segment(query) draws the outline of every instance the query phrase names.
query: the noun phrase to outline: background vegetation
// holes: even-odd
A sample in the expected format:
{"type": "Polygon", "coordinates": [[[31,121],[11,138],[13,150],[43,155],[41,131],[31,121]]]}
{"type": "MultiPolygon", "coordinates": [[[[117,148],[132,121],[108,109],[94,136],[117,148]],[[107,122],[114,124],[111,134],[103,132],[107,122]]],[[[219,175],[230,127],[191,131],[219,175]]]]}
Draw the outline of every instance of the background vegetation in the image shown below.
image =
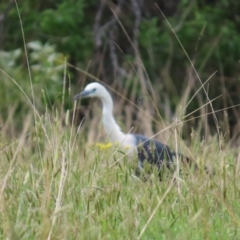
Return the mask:
{"type": "MultiPolygon", "coordinates": [[[[87,81],[94,81],[76,68],[84,70],[108,84],[136,103],[138,98],[142,98],[141,107],[149,108],[152,116],[157,117],[156,111],[142,101],[148,101],[143,92],[145,87],[149,92],[152,86],[160,115],[168,121],[172,121],[178,104],[188,85],[190,97],[202,86],[184,52],[172,31],[174,30],[194,65],[202,82],[212,76],[206,87],[210,99],[219,98],[213,102],[214,109],[219,110],[239,103],[239,58],[240,52],[239,31],[240,27],[239,4],[235,1],[134,1],[104,1],[100,2],[79,0],[63,1],[52,1],[46,0],[36,3],[27,0],[19,4],[19,12],[21,16],[30,68],[27,67],[26,54],[24,50],[22,31],[18,12],[14,1],[5,2],[0,4],[1,13],[0,58],[1,68],[8,73],[21,85],[28,94],[30,93],[29,76],[30,69],[36,102],[38,109],[44,109],[41,99],[41,91],[47,91],[47,99],[49,106],[57,105],[62,99],[62,86],[64,71],[64,61],[72,65],[67,67],[66,87],[70,86],[74,94],[83,86],[83,79],[87,81]],[[167,19],[163,17],[156,5],[160,7],[167,19]],[[167,22],[171,24],[172,30],[167,22]]],[[[1,103],[2,117],[6,119],[8,106],[16,105],[17,109],[24,109],[21,93],[2,75],[3,86],[1,95],[5,97],[1,103]]],[[[238,107],[227,110],[229,118],[231,135],[235,141],[238,136],[239,128],[238,124],[239,112],[238,107]]],[[[206,95],[202,89],[185,111],[189,113],[206,103],[206,95]]],[[[212,116],[207,119],[213,134],[217,131],[212,116]]],[[[65,109],[72,109],[72,101],[65,101],[65,109]]],[[[188,138],[190,129],[186,126],[183,137],[188,138]]],[[[120,108],[117,115],[121,116],[125,110],[120,108]]],[[[132,109],[131,116],[137,115],[136,109],[132,109]]],[[[199,122],[193,121],[191,126],[196,127],[199,122]]],[[[223,111],[217,114],[223,119],[223,111]]],[[[196,112],[193,117],[204,113],[196,112]]],[[[21,110],[16,113],[21,115],[21,110]]],[[[205,111],[211,111],[208,107],[205,111]]]]}
{"type": "Polygon", "coordinates": [[[0,69],[1,85],[0,118],[1,134],[0,181],[1,238],[18,239],[138,239],[195,239],[239,239],[239,163],[238,150],[240,126],[239,117],[240,87],[240,40],[240,2],[232,0],[208,1],[188,0],[134,0],[102,1],[68,0],[16,1],[0,1],[0,69]],[[87,101],[74,105],[71,98],[88,82],[102,80],[109,88],[116,104],[114,114],[125,132],[134,127],[133,131],[149,136],[160,133],[155,137],[172,146],[180,145],[182,151],[203,166],[207,165],[215,170],[215,177],[210,177],[199,171],[198,175],[189,171],[186,175],[175,175],[175,184],[168,177],[160,184],[154,173],[150,176],[151,180],[145,183],[132,175],[136,160],[130,161],[114,148],[102,150],[91,144],[106,139],[99,123],[101,106],[87,101]],[[182,124],[167,129],[177,119],[182,120],[182,124]],[[177,133],[181,138],[176,140],[177,133]],[[180,141],[183,137],[185,144],[180,141]]]}

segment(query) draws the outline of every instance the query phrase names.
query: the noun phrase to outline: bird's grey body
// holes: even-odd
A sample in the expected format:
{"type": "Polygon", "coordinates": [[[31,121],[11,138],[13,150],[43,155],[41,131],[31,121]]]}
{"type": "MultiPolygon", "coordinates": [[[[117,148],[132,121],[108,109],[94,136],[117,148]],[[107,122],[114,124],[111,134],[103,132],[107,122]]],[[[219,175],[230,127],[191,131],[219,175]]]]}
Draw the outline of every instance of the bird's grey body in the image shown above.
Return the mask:
{"type": "Polygon", "coordinates": [[[155,164],[160,170],[160,168],[165,160],[168,168],[171,164],[173,159],[176,154],[166,145],[162,143],[155,140],[150,140],[146,137],[138,134],[126,134],[122,132],[120,128],[115,121],[113,114],[113,102],[111,96],[104,86],[98,83],[94,82],[87,85],[83,91],[75,96],[74,99],[89,97],[96,97],[100,99],[103,105],[102,116],[103,125],[106,132],[111,142],[115,143],[119,143],[123,147],[128,147],[128,154],[132,154],[136,151],[138,155],[138,165],[142,170],[144,161],[147,160],[151,164],[155,164]]]}
{"type": "Polygon", "coordinates": [[[155,165],[160,169],[164,162],[165,160],[165,164],[169,169],[176,155],[176,153],[170,150],[170,148],[166,145],[158,141],[152,139],[148,139],[147,137],[137,134],[134,134],[134,138],[135,137],[137,141],[137,145],[140,145],[137,150],[138,157],[139,161],[139,164],[138,164],[140,168],[143,168],[144,161],[147,160],[150,164],[154,164],[155,165]]]}

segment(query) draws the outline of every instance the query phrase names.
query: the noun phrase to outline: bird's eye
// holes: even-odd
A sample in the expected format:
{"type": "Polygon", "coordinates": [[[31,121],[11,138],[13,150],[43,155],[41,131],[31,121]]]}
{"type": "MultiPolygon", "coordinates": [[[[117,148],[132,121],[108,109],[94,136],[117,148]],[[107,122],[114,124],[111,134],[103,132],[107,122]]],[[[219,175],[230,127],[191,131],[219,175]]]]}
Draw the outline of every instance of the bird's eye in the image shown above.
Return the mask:
{"type": "Polygon", "coordinates": [[[91,91],[94,92],[96,91],[96,88],[95,88],[91,91]]]}

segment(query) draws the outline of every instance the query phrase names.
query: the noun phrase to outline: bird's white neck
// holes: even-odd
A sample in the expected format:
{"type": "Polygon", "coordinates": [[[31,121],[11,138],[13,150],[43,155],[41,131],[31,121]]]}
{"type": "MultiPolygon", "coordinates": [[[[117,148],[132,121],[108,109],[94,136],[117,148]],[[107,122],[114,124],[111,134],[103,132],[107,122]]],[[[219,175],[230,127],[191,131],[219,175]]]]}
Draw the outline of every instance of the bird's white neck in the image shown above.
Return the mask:
{"type": "Polygon", "coordinates": [[[126,134],[123,133],[120,128],[115,121],[113,115],[113,102],[111,97],[109,93],[107,91],[104,96],[105,97],[101,97],[101,99],[103,106],[102,117],[103,121],[103,125],[106,132],[110,140],[115,143],[120,143],[125,140],[126,134]]]}

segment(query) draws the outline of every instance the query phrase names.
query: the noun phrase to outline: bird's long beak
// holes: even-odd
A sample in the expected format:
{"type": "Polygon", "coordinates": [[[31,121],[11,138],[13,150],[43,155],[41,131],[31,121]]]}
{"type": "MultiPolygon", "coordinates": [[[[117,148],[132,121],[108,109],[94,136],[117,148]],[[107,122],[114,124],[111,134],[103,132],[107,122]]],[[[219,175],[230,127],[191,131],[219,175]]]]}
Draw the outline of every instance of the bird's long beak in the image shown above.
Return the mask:
{"type": "Polygon", "coordinates": [[[74,96],[73,99],[75,101],[78,99],[86,97],[91,93],[93,92],[91,91],[85,90],[81,92],[74,96]]]}

